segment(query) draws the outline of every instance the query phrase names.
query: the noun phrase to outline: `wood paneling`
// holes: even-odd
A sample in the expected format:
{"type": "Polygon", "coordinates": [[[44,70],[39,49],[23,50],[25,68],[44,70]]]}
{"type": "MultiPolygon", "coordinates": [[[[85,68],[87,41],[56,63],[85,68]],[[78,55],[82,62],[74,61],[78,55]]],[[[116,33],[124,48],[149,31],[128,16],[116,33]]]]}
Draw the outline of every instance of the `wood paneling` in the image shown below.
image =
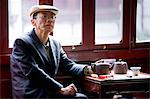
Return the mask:
{"type": "Polygon", "coordinates": [[[12,99],[12,91],[11,88],[12,90],[11,85],[11,80],[9,79],[0,79],[0,99],[9,99],[7,98],[12,99]]]}

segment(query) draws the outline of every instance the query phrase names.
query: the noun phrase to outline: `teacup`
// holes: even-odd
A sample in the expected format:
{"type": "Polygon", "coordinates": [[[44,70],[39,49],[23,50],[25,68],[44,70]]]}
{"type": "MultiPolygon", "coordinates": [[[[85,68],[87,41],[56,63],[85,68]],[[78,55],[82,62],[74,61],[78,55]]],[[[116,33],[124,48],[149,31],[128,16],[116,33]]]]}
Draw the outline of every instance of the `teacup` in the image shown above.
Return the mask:
{"type": "Polygon", "coordinates": [[[133,76],[138,76],[138,75],[140,72],[141,67],[130,67],[131,70],[133,74],[133,76]]]}

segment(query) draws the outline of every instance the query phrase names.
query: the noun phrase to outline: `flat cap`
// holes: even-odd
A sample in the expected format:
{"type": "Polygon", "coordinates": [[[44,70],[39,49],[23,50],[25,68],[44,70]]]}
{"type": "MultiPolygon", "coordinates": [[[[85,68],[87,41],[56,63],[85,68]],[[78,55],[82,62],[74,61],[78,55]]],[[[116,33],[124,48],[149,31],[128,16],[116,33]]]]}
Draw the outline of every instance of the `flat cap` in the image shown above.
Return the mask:
{"type": "Polygon", "coordinates": [[[33,6],[32,6],[29,13],[30,17],[35,13],[43,11],[48,11],[54,13],[55,15],[58,14],[59,9],[54,6],[48,5],[35,5],[33,6]]]}

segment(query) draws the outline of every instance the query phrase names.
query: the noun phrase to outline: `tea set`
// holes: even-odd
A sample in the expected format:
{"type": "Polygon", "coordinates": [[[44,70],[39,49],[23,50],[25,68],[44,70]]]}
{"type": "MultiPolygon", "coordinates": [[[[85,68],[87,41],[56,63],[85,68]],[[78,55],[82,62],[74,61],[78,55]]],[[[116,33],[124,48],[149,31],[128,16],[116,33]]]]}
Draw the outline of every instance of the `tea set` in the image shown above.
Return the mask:
{"type": "MultiPolygon", "coordinates": [[[[98,75],[100,78],[104,78],[108,76],[112,76],[111,73],[113,72],[115,74],[127,74],[128,70],[128,66],[127,62],[126,62],[121,59],[120,59],[116,61],[116,59],[101,59],[101,60],[94,62],[96,63],[91,63],[91,67],[94,73],[98,75]]],[[[141,67],[130,67],[131,70],[133,74],[133,76],[138,76],[138,75],[140,71],[141,67]]]]}

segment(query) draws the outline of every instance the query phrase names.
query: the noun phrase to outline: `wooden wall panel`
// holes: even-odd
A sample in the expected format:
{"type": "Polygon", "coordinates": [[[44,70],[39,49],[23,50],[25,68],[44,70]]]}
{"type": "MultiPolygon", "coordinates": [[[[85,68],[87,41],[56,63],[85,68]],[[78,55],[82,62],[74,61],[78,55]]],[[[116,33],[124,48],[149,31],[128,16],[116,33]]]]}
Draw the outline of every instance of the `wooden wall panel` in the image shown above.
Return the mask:
{"type": "Polygon", "coordinates": [[[11,80],[9,79],[0,79],[0,99],[9,99],[7,98],[12,99],[12,91],[11,88],[12,90],[11,85],[11,80]]]}

